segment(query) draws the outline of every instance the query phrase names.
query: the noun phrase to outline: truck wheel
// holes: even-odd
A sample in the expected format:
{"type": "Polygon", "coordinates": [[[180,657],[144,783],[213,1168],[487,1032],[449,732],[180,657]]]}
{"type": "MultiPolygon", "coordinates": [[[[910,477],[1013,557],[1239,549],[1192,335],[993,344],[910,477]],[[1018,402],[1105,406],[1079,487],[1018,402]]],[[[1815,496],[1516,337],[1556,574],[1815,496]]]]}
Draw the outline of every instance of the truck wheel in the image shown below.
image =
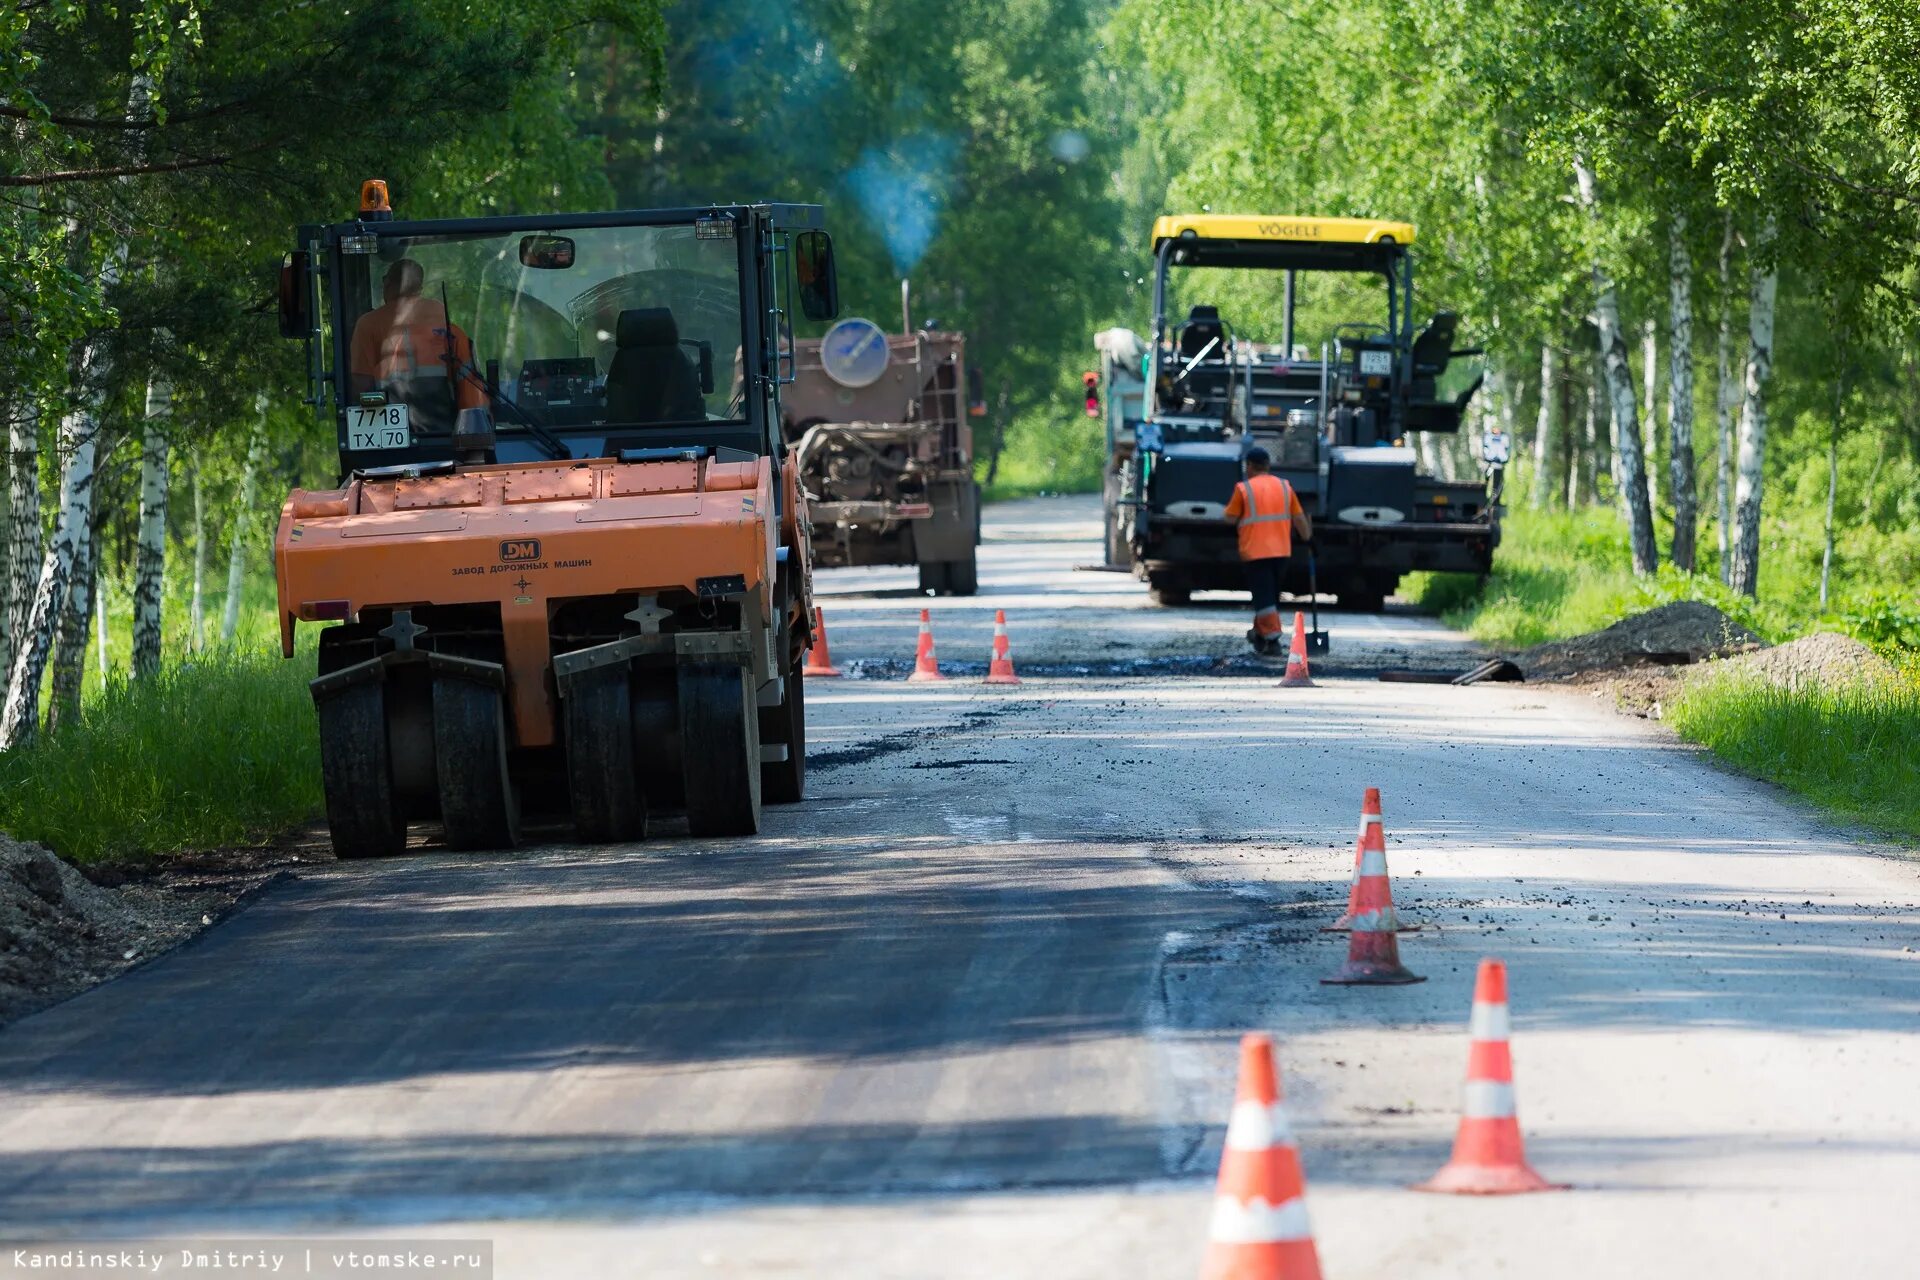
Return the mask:
{"type": "Polygon", "coordinates": [[[1148,576],[1149,594],[1152,601],[1160,606],[1178,607],[1190,603],[1192,588],[1191,583],[1181,575],[1170,573],[1153,573],[1148,576]]]}
{"type": "Polygon", "coordinates": [[[343,860],[393,855],[403,852],[407,828],[399,813],[390,767],[383,683],[368,680],[334,693],[317,703],[323,788],[332,845],[336,857],[343,860]]]}
{"type": "Polygon", "coordinates": [[[806,738],[805,732],[804,679],[796,666],[784,679],[785,692],[780,706],[759,709],[760,742],[765,745],[785,745],[788,751],[788,760],[764,763],[760,766],[763,799],[767,804],[795,804],[804,798],[806,738]]]}
{"type": "Polygon", "coordinates": [[[439,674],[432,684],[433,731],[439,802],[447,843],[455,849],[511,848],[518,840],[518,812],[507,765],[505,721],[499,689],[471,680],[439,674]]]}
{"type": "Polygon", "coordinates": [[[976,558],[969,556],[966,560],[948,562],[946,579],[947,585],[946,594],[957,596],[974,596],[978,590],[978,571],[976,558]]]}
{"type": "Polygon", "coordinates": [[[1339,593],[1338,599],[1341,607],[1345,610],[1362,613],[1378,613],[1383,611],[1385,606],[1385,595],[1377,590],[1369,587],[1343,590],[1339,593]]]}
{"type": "Polygon", "coordinates": [[[924,593],[945,594],[947,589],[948,563],[939,561],[920,562],[918,569],[919,590],[924,593]]]}
{"type": "Polygon", "coordinates": [[[584,674],[569,681],[563,703],[568,784],[577,836],[583,841],[597,843],[622,842],[646,838],[646,808],[638,780],[629,672],[623,665],[584,674]]]}
{"type": "Polygon", "coordinates": [[[761,807],[761,774],[757,707],[746,669],[732,664],[692,664],[681,667],[678,673],[678,699],[686,809],[690,833],[696,836],[740,836],[758,833],[761,807]]]}

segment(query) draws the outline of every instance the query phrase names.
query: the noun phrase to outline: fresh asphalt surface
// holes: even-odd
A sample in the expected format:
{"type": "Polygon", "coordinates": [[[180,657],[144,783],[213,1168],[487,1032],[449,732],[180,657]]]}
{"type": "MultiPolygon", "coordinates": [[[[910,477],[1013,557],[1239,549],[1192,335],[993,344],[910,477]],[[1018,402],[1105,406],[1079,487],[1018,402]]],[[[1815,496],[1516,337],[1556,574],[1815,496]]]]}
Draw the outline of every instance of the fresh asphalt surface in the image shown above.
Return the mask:
{"type": "Polygon", "coordinates": [[[1273,1031],[1309,1177],[1309,1204],[1328,1277],[1913,1275],[1907,1215],[1920,1192],[1920,865],[1825,825],[1767,788],[1717,771],[1664,731],[1571,693],[1526,687],[1381,684],[1377,666],[1463,669],[1476,655],[1457,635],[1395,607],[1379,618],[1326,612],[1334,647],[1315,690],[1285,690],[1238,656],[1246,611],[1228,597],[1160,611],[1128,577],[1074,568],[1097,557],[1097,510],[1081,499],[990,508],[979,598],[922,602],[907,570],[828,571],[820,581],[836,661],[860,678],[810,683],[811,798],[769,815],[761,838],[455,855],[429,849],[389,863],[304,869],[184,949],[0,1033],[0,1238],[16,1241],[326,1233],[491,1237],[501,1276],[1170,1277],[1196,1273],[1240,1030],[1273,1031]],[[1443,1163],[1454,1127],[1474,963],[1484,953],[1510,961],[1520,1115],[1535,1165],[1574,1192],[1483,1201],[1402,1191],[1443,1163]],[[1362,787],[1381,786],[1397,901],[1428,926],[1400,943],[1424,985],[1324,988],[1345,941],[1316,928],[1339,911],[1362,787]],[[1016,660],[1042,672],[1017,688],[901,682],[925,602],[945,661],[984,666],[995,606],[1008,610],[1016,660]]]}

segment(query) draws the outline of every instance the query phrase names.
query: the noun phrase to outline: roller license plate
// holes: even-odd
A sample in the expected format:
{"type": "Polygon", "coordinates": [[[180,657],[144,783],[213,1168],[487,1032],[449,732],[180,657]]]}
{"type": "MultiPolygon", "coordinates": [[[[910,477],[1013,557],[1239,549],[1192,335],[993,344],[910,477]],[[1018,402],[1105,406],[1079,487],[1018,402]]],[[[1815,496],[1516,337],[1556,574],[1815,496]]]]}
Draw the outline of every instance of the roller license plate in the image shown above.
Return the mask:
{"type": "Polygon", "coordinates": [[[375,407],[353,406],[347,407],[348,449],[353,452],[408,449],[412,444],[408,406],[404,404],[389,404],[375,407]]]}

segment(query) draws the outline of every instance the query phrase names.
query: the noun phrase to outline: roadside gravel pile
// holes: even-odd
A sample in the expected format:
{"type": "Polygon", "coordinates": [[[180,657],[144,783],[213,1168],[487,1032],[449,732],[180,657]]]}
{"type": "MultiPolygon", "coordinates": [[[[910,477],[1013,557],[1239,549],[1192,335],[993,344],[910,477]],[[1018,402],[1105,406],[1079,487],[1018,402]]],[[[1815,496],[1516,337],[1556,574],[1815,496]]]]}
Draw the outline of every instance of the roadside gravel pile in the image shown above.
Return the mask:
{"type": "Polygon", "coordinates": [[[266,868],[251,865],[230,869],[144,871],[136,881],[122,873],[98,868],[99,884],[43,847],[17,841],[0,832],[0,1027],[85,990],[168,950],[201,931],[269,877],[266,868]]]}
{"type": "Polygon", "coordinates": [[[1710,604],[1679,600],[1624,619],[1602,630],[1528,649],[1510,657],[1529,680],[1562,680],[1585,674],[1645,666],[1678,666],[1756,649],[1764,645],[1762,639],[1710,604]]]}
{"type": "Polygon", "coordinates": [[[39,846],[0,836],[0,1023],[4,1023],[124,969],[141,930],[134,913],[116,892],[94,885],[70,865],[39,846]]]}
{"type": "Polygon", "coordinates": [[[1834,689],[1855,683],[1891,679],[1896,673],[1895,668],[1861,640],[1835,633],[1819,633],[1773,647],[1711,663],[1702,669],[1700,675],[1724,673],[1756,677],[1789,690],[1807,687],[1834,689]]]}

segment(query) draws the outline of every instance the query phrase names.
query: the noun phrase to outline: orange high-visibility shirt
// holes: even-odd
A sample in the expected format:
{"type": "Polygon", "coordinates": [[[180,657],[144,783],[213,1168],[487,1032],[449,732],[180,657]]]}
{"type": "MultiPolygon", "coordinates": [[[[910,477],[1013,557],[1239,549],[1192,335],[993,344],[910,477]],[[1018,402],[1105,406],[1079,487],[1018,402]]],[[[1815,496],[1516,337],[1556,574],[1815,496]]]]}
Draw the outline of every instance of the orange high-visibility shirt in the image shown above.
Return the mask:
{"type": "Polygon", "coordinates": [[[1243,560],[1288,557],[1291,553],[1292,516],[1305,513],[1290,483],[1274,475],[1261,473],[1238,483],[1226,509],[1226,517],[1237,521],[1239,553],[1243,560]]]}
{"type": "Polygon", "coordinates": [[[474,408],[486,405],[485,389],[470,371],[474,358],[467,334],[449,321],[440,303],[415,296],[395,298],[364,314],[356,323],[350,344],[350,373],[376,383],[415,376],[424,368],[439,366],[454,383],[459,408],[474,408]]]}

